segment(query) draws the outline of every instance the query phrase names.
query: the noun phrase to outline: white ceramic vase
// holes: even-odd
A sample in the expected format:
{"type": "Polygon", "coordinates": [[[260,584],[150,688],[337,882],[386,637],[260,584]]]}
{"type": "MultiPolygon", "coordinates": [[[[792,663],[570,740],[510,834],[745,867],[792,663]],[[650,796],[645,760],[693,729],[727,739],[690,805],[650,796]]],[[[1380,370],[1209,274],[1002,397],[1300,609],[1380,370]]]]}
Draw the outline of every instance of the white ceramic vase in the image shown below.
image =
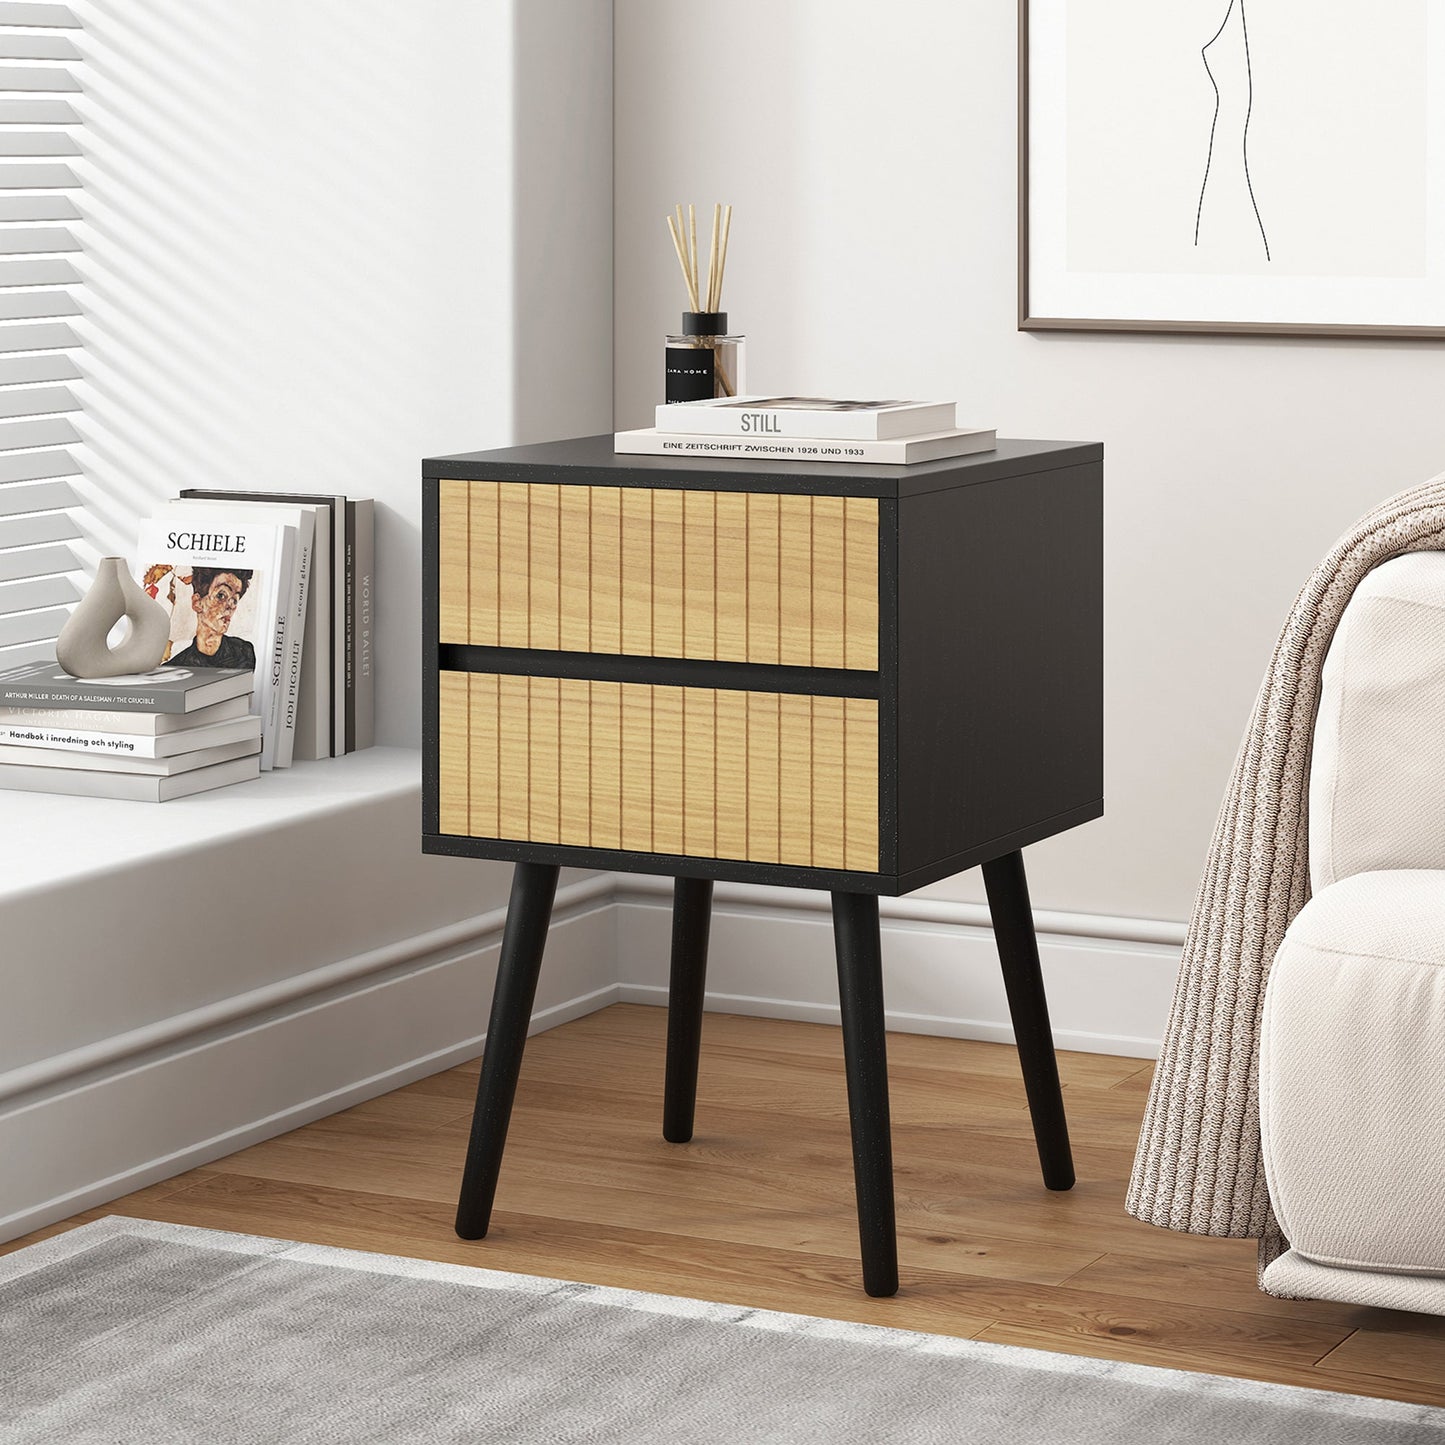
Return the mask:
{"type": "Polygon", "coordinates": [[[65,624],[56,642],[56,661],[63,670],[76,678],[104,678],[151,671],[162,663],[169,639],[170,619],[164,607],[145,592],[127,570],[123,557],[101,558],[94,581],[65,624]],[[109,632],[122,617],[129,618],[129,632],[113,649],[106,643],[109,632]]]}

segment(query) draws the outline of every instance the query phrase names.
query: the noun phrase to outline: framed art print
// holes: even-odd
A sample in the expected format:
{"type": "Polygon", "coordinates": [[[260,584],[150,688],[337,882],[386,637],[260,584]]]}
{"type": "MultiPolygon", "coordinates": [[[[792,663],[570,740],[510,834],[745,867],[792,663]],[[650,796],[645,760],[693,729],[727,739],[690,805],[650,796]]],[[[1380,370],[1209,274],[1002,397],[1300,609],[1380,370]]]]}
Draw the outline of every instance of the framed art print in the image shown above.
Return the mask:
{"type": "Polygon", "coordinates": [[[1020,328],[1445,337],[1445,0],[1392,0],[1384,6],[1329,0],[1020,0],[1020,328]]]}

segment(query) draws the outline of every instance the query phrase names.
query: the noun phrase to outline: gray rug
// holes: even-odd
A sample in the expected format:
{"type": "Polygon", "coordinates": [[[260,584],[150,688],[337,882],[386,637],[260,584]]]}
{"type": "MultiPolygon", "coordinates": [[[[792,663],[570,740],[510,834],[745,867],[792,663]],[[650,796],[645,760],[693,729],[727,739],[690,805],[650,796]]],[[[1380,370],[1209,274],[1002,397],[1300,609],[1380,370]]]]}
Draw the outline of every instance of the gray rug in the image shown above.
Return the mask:
{"type": "Polygon", "coordinates": [[[0,1441],[53,1445],[269,1442],[483,1442],[512,1445],[612,1442],[665,1445],[842,1442],[1153,1445],[1157,1442],[1266,1442],[1270,1445],[1389,1445],[1445,1441],[1445,1411],[499,1273],[110,1217],[0,1259],[0,1441]]]}

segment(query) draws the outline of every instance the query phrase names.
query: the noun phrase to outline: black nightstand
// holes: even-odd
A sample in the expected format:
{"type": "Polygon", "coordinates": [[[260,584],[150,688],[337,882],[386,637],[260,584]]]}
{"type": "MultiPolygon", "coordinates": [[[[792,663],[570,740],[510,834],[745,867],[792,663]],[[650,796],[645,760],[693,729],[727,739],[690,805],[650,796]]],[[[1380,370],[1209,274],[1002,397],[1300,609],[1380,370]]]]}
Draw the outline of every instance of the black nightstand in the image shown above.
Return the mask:
{"type": "Polygon", "coordinates": [[[995,452],[908,467],[691,460],[615,455],[608,435],[424,462],[424,849],[517,863],[457,1224],[463,1238],[486,1234],[559,865],[664,873],[676,878],[663,1134],[679,1143],[691,1138],[713,879],[827,889],[832,893],[865,1285],[871,1295],[893,1294],[897,1279],[877,896],[897,895],[982,864],[1046,1186],[1067,1190],[1074,1177],[1020,849],[1102,814],[1102,448],[1095,444],[1003,441],[995,452]]]}

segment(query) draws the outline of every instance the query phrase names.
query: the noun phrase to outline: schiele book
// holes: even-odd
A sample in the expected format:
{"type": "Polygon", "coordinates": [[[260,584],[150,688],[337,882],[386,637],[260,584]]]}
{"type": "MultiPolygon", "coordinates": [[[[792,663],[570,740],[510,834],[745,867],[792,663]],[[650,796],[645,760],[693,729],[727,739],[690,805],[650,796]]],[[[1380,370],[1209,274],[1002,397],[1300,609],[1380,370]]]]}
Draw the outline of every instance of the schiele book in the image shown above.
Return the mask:
{"type": "Polygon", "coordinates": [[[252,710],[262,718],[262,770],[273,767],[284,722],[283,707],[287,670],[287,641],[295,546],[294,530],[281,523],[220,515],[212,504],[197,503],[189,514],[179,504],[139,524],[137,575],[143,587],[171,613],[171,641],[167,665],[202,671],[209,667],[236,667],[254,675],[252,710]]]}
{"type": "Polygon", "coordinates": [[[285,612],[283,668],[279,682],[280,714],[272,766],[283,768],[290,766],[293,758],[302,683],[306,615],[309,609],[311,572],[314,553],[316,508],[284,504],[262,504],[239,500],[220,501],[189,499],[170,502],[165,513],[193,520],[196,516],[210,512],[229,524],[229,519],[254,520],[268,524],[279,523],[289,531],[289,547],[280,560],[282,583],[281,602],[285,612]]]}
{"type": "Polygon", "coordinates": [[[104,711],[127,714],[186,714],[232,698],[244,696],[252,692],[253,674],[249,668],[232,668],[165,666],[148,673],[101,679],[79,679],[69,676],[53,661],[26,664],[0,673],[0,706],[11,708],[104,711]]]}
{"type": "Polygon", "coordinates": [[[241,501],[278,506],[307,507],[313,512],[315,531],[305,622],[294,757],[300,761],[339,755],[344,751],[344,683],[336,685],[336,661],[344,646],[346,531],[346,499],[345,495],[192,488],[181,490],[180,498],[216,501],[241,501]]]}
{"type": "Polygon", "coordinates": [[[14,763],[0,763],[0,788],[139,801],[161,802],[252,779],[259,775],[259,754],[253,754],[226,762],[220,762],[172,776],[125,772],[101,772],[78,768],[50,767],[32,767],[14,763]]]}
{"type": "Polygon", "coordinates": [[[957,429],[916,437],[872,441],[823,438],[774,438],[732,437],[664,432],[655,427],[615,433],[614,451],[618,453],[740,460],[771,460],[834,463],[908,465],[991,450],[997,445],[994,429],[957,429]]]}
{"type": "Polygon", "coordinates": [[[693,434],[767,439],[786,438],[881,440],[946,432],[956,428],[956,403],[891,400],[846,400],[814,397],[748,396],[711,398],[700,401],[659,405],[656,409],[656,426],[659,431],[693,434]]]}

